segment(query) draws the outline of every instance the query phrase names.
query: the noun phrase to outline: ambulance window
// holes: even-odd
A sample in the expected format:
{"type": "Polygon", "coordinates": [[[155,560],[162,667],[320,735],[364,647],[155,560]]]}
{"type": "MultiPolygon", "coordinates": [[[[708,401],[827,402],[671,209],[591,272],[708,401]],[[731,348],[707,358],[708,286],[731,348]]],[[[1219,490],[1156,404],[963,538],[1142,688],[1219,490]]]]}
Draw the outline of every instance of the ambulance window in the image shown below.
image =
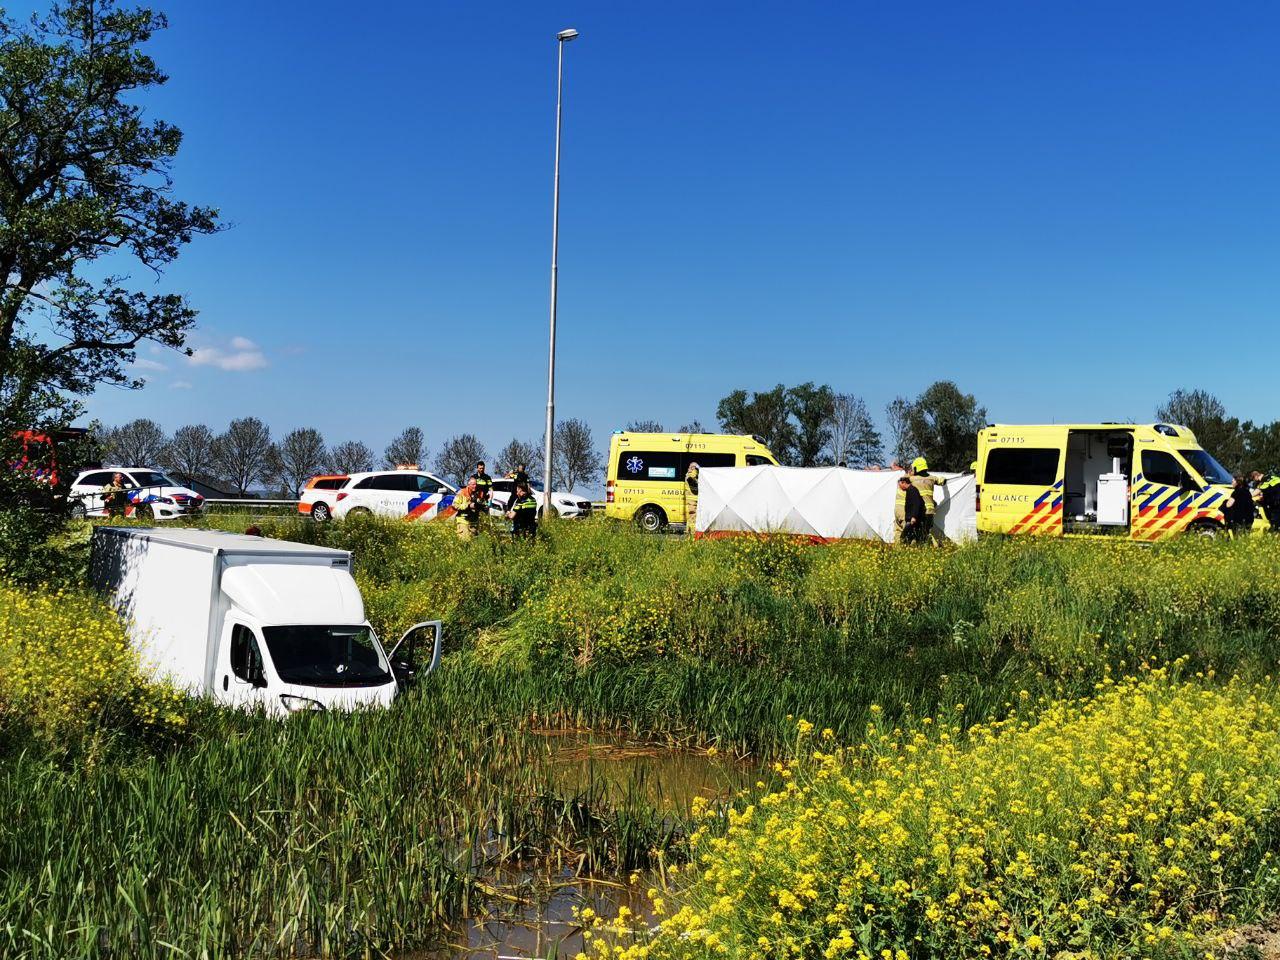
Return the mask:
{"type": "Polygon", "coordinates": [[[689,453],[684,456],[682,465],[681,478],[687,473],[688,467],[691,463],[697,463],[700,469],[711,467],[736,467],[736,455],[729,453],[689,453]]]}
{"type": "Polygon", "coordinates": [[[1172,486],[1180,486],[1184,473],[1178,461],[1170,454],[1164,451],[1144,450],[1141,458],[1142,472],[1144,479],[1154,483],[1172,486]]]}
{"type": "Polygon", "coordinates": [[[746,454],[746,466],[771,465],[777,465],[775,461],[768,457],[758,455],[746,454]]]}
{"type": "Polygon", "coordinates": [[[1044,487],[1051,486],[1057,479],[1060,450],[1053,448],[1033,448],[1009,449],[1001,448],[988,452],[984,477],[985,484],[1005,484],[1044,487]]]}
{"type": "Polygon", "coordinates": [[[635,450],[621,452],[617,466],[617,475],[620,480],[670,480],[683,479],[683,470],[680,453],[674,451],[652,452],[635,450]]]}

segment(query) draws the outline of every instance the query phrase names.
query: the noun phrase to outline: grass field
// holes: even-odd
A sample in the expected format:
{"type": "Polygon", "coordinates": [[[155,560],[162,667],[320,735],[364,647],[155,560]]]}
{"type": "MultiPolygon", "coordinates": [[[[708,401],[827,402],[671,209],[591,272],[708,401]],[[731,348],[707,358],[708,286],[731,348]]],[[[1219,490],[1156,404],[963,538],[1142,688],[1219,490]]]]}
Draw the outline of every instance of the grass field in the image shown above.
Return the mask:
{"type": "Polygon", "coordinates": [[[646,536],[607,522],[562,523],[536,545],[514,545],[495,535],[462,545],[447,527],[370,521],[325,525],[287,518],[260,522],[265,534],[353,549],[370,619],[385,638],[421,619],[445,620],[448,656],[428,684],[383,714],[266,719],[214,710],[138,679],[120,624],[82,588],[85,536],[63,538],[58,581],[39,588],[0,583],[0,899],[0,952],[4,957],[378,955],[430,945],[502,865],[563,866],[613,875],[684,860],[695,825],[696,869],[656,893],[683,926],[630,949],[666,956],[744,954],[791,937],[794,956],[976,956],[1205,954],[1217,930],[1266,912],[1278,826],[1271,804],[1277,628],[1280,624],[1280,541],[1264,538],[1154,546],[995,540],[947,550],[900,550],[859,542],[819,548],[773,537],[709,542],[646,536]],[[586,776],[567,784],[545,728],[609,730],[781,764],[729,812],[715,803],[693,823],[650,795],[586,776]],[[1190,843],[1171,864],[1189,875],[1153,899],[1149,840],[1190,843]],[[1156,827],[1068,829],[1082,818],[1116,818],[1111,792],[1158,796],[1127,803],[1156,827]],[[966,853],[965,882],[923,874],[953,863],[975,817],[983,822],[982,855],[966,853]],[[774,840],[785,827],[801,838],[790,860],[771,850],[769,871],[753,871],[748,844],[774,840]],[[746,901],[710,922],[719,869],[733,871],[746,901]],[[863,815],[907,834],[896,848],[868,846],[863,815]],[[838,877],[851,868],[872,873],[854,891],[833,880],[796,890],[800,876],[838,877]],[[1170,805],[1158,791],[1181,793],[1197,772],[1206,778],[1198,804],[1170,805]],[[1105,757],[1106,789],[1085,784],[1081,756],[1105,757]],[[935,812],[949,852],[903,810],[935,812]],[[1204,844],[1224,835],[1235,845],[1217,874],[1204,844]],[[1232,826],[1215,834],[1200,825],[1211,802],[1232,826]],[[1114,902],[1061,911],[1099,886],[1114,902]],[[1014,793],[1044,794],[1047,783],[1058,794],[1024,812],[1014,793]],[[1060,844],[1074,841],[1095,870],[1087,878],[1060,844]],[[778,902],[783,875],[803,910],[778,902]],[[1167,770],[1161,758],[1186,748],[1186,764],[1167,770]],[[1177,680],[1149,670],[1176,661],[1177,680]],[[1010,784],[992,800],[982,782],[1010,784]],[[965,911],[992,898],[991,916],[965,911]]]}

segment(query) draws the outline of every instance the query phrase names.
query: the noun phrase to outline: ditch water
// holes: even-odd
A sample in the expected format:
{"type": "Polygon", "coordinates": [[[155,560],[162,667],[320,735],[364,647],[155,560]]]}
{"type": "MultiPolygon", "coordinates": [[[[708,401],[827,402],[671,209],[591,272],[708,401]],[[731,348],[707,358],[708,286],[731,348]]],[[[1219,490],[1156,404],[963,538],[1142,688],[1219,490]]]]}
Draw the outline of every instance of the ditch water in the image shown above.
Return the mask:
{"type": "MultiPolygon", "coordinates": [[[[646,894],[655,877],[641,872],[632,884],[630,876],[584,877],[567,870],[551,874],[512,870],[491,877],[486,901],[471,915],[455,923],[446,950],[422,956],[431,960],[524,960],[553,957],[571,958],[587,948],[577,917],[586,907],[605,917],[615,917],[623,905],[631,909],[637,928],[653,924],[646,894]]],[[[753,765],[722,756],[593,732],[549,730],[532,732],[547,738],[556,783],[567,796],[605,784],[616,802],[643,802],[674,817],[687,812],[695,797],[722,801],[755,782],[757,771],[753,765]]]]}

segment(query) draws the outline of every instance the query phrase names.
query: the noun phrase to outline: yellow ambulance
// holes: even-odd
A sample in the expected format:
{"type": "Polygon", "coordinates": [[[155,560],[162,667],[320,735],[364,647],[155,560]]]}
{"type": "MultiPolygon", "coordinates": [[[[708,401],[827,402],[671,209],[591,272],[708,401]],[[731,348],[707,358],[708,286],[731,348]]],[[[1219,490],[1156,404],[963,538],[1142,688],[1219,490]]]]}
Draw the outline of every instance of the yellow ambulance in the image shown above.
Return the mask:
{"type": "Polygon", "coordinates": [[[1058,425],[992,425],[978,432],[977,521],[979,532],[1053,536],[1109,535],[1152,542],[1184,531],[1211,533],[1223,530],[1222,508],[1231,494],[1232,475],[1198,444],[1191,430],[1178,425],[1102,423],[1058,425]]]}
{"type": "Polygon", "coordinates": [[[696,462],[700,468],[778,465],[776,460],[760,437],[740,435],[674,433],[645,433],[617,431],[611,436],[606,472],[606,517],[634,521],[645,531],[656,532],[673,523],[685,523],[685,477],[690,463],[696,462]]]}

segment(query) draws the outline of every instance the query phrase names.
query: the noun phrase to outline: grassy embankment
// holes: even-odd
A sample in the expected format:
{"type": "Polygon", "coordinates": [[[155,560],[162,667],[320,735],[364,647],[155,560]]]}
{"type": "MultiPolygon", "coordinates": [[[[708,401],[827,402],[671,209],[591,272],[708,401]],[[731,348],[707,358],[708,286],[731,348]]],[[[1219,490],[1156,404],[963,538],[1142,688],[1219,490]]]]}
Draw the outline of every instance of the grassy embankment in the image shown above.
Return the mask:
{"type": "MultiPolygon", "coordinates": [[[[1184,668],[1259,678],[1273,671],[1280,610],[1280,545],[1269,540],[1176,543],[1141,551],[1127,545],[993,542],[947,551],[904,551],[857,543],[817,549],[778,539],[693,543],[595,524],[563,524],[549,541],[523,548],[488,539],[464,547],[444,528],[370,522],[328,526],[274,520],[264,532],[352,548],[371,619],[384,635],[430,616],[445,619],[452,653],[422,691],[383,715],[294,718],[284,724],[208,710],[137,681],[120,629],[95,600],[74,592],[45,604],[6,586],[0,616],[0,803],[8,813],[0,832],[0,952],[7,956],[174,955],[170,950],[233,956],[321,949],[344,955],[428,943],[498,863],[559,861],[613,871],[646,864],[656,851],[681,856],[680,824],[646,801],[593,786],[566,790],[544,741],[525,732],[532,724],[590,724],[768,754],[794,745],[795,717],[806,717],[850,745],[861,742],[867,723],[916,725],[924,715],[964,718],[957,726],[1007,715],[1016,704],[1088,694],[1095,683],[1153,661],[1184,658],[1184,668]]],[[[1134,741],[1158,755],[1171,733],[1153,726],[1134,741]]],[[[868,760],[854,749],[839,760],[858,778],[868,760]]],[[[1255,902],[1256,873],[1229,899],[1255,902]]],[[[1012,847],[1000,847],[984,869],[1001,871],[1012,847]]],[[[777,803],[785,815],[803,821],[805,808],[777,803]]],[[[1225,777],[1250,758],[1227,754],[1225,777]]],[[[923,938],[909,956],[934,956],[923,938]]]]}

